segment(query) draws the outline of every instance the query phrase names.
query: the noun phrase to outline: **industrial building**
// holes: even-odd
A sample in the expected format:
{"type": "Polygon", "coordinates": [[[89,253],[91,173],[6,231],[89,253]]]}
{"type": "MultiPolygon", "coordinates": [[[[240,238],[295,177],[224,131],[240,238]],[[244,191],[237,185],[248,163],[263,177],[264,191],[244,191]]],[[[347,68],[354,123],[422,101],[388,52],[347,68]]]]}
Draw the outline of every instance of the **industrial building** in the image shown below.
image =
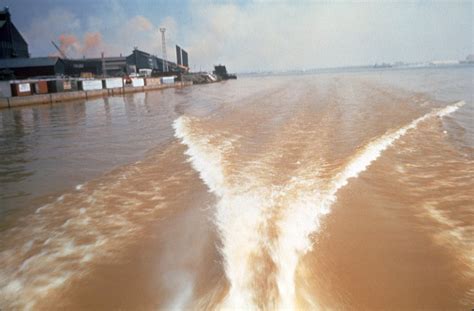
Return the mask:
{"type": "Polygon", "coordinates": [[[106,57],[102,58],[66,59],[64,61],[66,65],[65,74],[72,77],[78,77],[86,75],[98,76],[121,77],[129,73],[127,65],[127,59],[124,57],[106,57]]]}
{"type": "Polygon", "coordinates": [[[120,57],[104,57],[103,60],[104,60],[103,65],[103,70],[105,70],[105,75],[108,76],[113,76],[120,77],[124,75],[129,73],[128,66],[127,67],[126,57],[118,56],[120,57]]]}
{"type": "Polygon", "coordinates": [[[10,58],[0,59],[0,76],[4,79],[24,79],[32,77],[47,76],[56,76],[65,74],[65,64],[63,60],[58,57],[38,57],[36,58],[10,58]]]}
{"type": "Polygon", "coordinates": [[[215,70],[213,72],[219,79],[226,80],[233,79],[237,79],[237,76],[234,74],[229,74],[227,71],[226,66],[222,65],[218,65],[214,66],[215,70]]]}
{"type": "Polygon", "coordinates": [[[181,46],[176,45],[176,51],[177,65],[182,67],[185,68],[189,68],[188,58],[188,54],[187,51],[186,51],[180,47],[181,46]]]}
{"type": "Polygon", "coordinates": [[[175,74],[183,71],[175,63],[167,61],[164,62],[163,59],[159,58],[158,57],[137,49],[136,47],[132,52],[133,53],[126,57],[126,62],[132,72],[140,72],[140,69],[148,69],[152,70],[152,74],[157,75],[162,75],[165,73],[163,69],[163,63],[166,67],[168,69],[166,73],[173,73],[175,74]]]}
{"type": "Polygon", "coordinates": [[[65,71],[66,75],[74,77],[79,77],[84,75],[97,76],[103,75],[102,74],[101,66],[102,67],[101,61],[86,59],[64,59],[65,65],[65,71]]]}
{"type": "MultiPolygon", "coordinates": [[[[63,76],[87,78],[102,77],[121,77],[134,74],[140,75],[144,73],[148,76],[174,76],[188,71],[188,53],[177,46],[178,64],[163,59],[167,59],[165,49],[162,58],[158,57],[135,48],[129,56],[89,58],[77,59],[71,59],[53,42],[52,42],[62,57],[40,57],[30,58],[27,43],[11,21],[10,11],[6,8],[0,12],[0,80],[17,79],[24,79],[34,77],[46,77],[63,76]]],[[[165,46],[164,27],[162,31],[163,47],[165,46]]]]}
{"type": "Polygon", "coordinates": [[[169,75],[179,73],[184,71],[182,66],[178,66],[174,63],[169,61],[165,61],[165,68],[168,70],[163,71],[163,59],[135,48],[131,54],[126,57],[113,57],[95,58],[73,59],[65,59],[64,61],[66,65],[65,74],[72,77],[78,77],[85,74],[90,74],[94,76],[101,76],[118,77],[134,73],[138,73],[142,70],[149,70],[155,76],[169,75]]]}
{"type": "Polygon", "coordinates": [[[135,49],[129,56],[125,57],[86,58],[80,59],[62,59],[58,57],[15,58],[0,59],[0,79],[21,79],[39,76],[54,76],[63,75],[71,77],[99,77],[103,76],[110,77],[120,77],[134,73],[140,73],[142,69],[150,70],[152,76],[161,76],[174,75],[185,72],[185,68],[172,62],[166,61],[167,71],[163,73],[163,60],[151,54],[135,49]]]}
{"type": "Polygon", "coordinates": [[[0,58],[29,58],[28,44],[12,22],[9,10],[6,6],[4,9],[0,11],[0,58]]]}

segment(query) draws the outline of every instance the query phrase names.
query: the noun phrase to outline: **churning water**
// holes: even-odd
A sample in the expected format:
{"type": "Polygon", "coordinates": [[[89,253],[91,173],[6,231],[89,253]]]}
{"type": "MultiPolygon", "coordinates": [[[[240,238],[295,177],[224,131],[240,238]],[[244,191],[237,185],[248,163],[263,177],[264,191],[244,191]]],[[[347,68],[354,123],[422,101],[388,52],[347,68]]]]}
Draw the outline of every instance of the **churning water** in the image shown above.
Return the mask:
{"type": "Polygon", "coordinates": [[[139,310],[162,309],[256,309],[271,310],[294,309],[468,309],[474,304],[474,202],[474,142],[473,67],[463,68],[339,73],[312,75],[241,78],[237,81],[82,102],[0,111],[0,309],[122,309],[139,310]]]}

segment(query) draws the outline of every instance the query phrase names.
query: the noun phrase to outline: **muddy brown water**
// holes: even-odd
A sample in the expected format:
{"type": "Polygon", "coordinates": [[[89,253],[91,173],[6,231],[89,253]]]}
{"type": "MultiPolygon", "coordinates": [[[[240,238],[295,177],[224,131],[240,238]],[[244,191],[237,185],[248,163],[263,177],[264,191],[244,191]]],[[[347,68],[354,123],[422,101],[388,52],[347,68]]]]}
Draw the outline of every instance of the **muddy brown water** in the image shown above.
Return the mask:
{"type": "Polygon", "coordinates": [[[474,306],[474,153],[473,68],[462,68],[361,72],[292,76],[243,77],[236,81],[85,101],[0,111],[0,310],[209,310],[219,309],[306,310],[468,310],[474,306]]]}

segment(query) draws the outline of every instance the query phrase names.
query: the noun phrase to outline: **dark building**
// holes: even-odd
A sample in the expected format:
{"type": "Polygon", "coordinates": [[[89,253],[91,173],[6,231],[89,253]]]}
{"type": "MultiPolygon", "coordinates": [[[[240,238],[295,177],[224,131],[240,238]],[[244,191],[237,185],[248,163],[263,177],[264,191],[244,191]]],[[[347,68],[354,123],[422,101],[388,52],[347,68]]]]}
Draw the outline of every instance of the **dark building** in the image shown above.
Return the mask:
{"type": "Polygon", "coordinates": [[[180,48],[177,44],[176,47],[176,51],[177,63],[178,65],[182,65],[182,51],[181,46],[180,48]]]}
{"type": "Polygon", "coordinates": [[[12,58],[0,59],[0,75],[4,78],[16,78],[20,79],[34,77],[65,75],[65,64],[59,57],[38,57],[36,58],[12,58]]]}
{"type": "MultiPolygon", "coordinates": [[[[126,57],[105,57],[102,61],[102,58],[67,59],[64,61],[66,65],[65,74],[74,77],[78,77],[85,74],[89,74],[95,76],[100,76],[104,75],[103,71],[105,68],[105,75],[112,77],[120,77],[132,73],[137,73],[142,69],[147,69],[151,70],[153,75],[163,75],[163,60],[155,56],[140,50],[134,48],[133,53],[126,57]]],[[[168,61],[167,64],[169,74],[175,74],[180,72],[181,70],[176,64],[168,61]]]]}
{"type": "Polygon", "coordinates": [[[225,80],[232,79],[237,79],[236,75],[234,74],[229,74],[227,71],[226,66],[222,65],[218,65],[214,66],[215,70],[212,72],[221,79],[225,80]]]}
{"type": "Polygon", "coordinates": [[[104,59],[100,58],[74,59],[70,59],[64,60],[66,66],[65,73],[69,76],[78,77],[85,73],[89,73],[94,76],[100,76],[104,75],[106,76],[121,77],[128,73],[127,65],[127,61],[125,57],[105,57],[104,59]],[[105,74],[102,72],[105,68],[105,74]]]}
{"type": "Polygon", "coordinates": [[[93,76],[98,76],[102,74],[102,69],[101,71],[102,64],[99,60],[82,59],[64,59],[65,67],[65,74],[72,77],[79,77],[85,73],[89,74],[93,76]]]}
{"type": "Polygon", "coordinates": [[[129,72],[127,65],[126,58],[121,56],[119,57],[105,57],[104,60],[104,67],[107,76],[121,77],[129,72]]]}
{"type": "Polygon", "coordinates": [[[90,73],[96,76],[103,76],[101,75],[109,76],[120,77],[128,73],[127,66],[126,57],[107,57],[102,60],[102,58],[94,58],[69,60],[65,60],[66,66],[66,74],[70,76],[79,76],[83,73],[90,73]],[[105,69],[105,73],[103,72],[105,69]]]}
{"type": "MultiPolygon", "coordinates": [[[[151,69],[154,74],[159,74],[164,72],[163,67],[163,59],[157,57],[148,53],[141,51],[137,49],[134,49],[131,55],[126,57],[126,62],[128,66],[135,69],[136,72],[139,72],[140,69],[151,69]]],[[[167,61],[166,64],[170,73],[177,73],[181,72],[180,68],[174,63],[167,61]]]]}
{"type": "Polygon", "coordinates": [[[10,11],[7,7],[0,11],[0,58],[28,58],[29,56],[28,45],[20,33],[11,21],[10,11]]]}
{"type": "Polygon", "coordinates": [[[183,49],[177,45],[176,46],[176,52],[177,62],[178,66],[183,67],[187,71],[189,70],[188,55],[188,53],[183,49]]]}
{"type": "Polygon", "coordinates": [[[140,69],[144,69],[159,70],[159,63],[158,65],[157,57],[145,52],[139,50],[134,48],[133,53],[126,57],[126,63],[130,66],[134,67],[137,73],[140,69]]]}
{"type": "Polygon", "coordinates": [[[184,50],[182,50],[182,65],[185,67],[189,67],[188,57],[188,53],[184,50]]]}

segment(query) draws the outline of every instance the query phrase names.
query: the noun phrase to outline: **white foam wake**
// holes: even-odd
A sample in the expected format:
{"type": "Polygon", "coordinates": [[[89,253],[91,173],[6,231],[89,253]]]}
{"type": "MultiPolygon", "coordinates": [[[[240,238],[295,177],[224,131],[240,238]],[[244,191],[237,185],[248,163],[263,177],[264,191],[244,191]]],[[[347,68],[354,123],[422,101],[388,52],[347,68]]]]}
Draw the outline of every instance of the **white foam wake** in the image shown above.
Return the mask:
{"type": "Polygon", "coordinates": [[[223,195],[225,190],[224,185],[224,174],[222,170],[222,150],[217,149],[213,146],[209,145],[210,135],[207,136],[194,133],[191,126],[192,118],[182,116],[174,121],[173,126],[175,130],[175,136],[180,139],[189,149],[185,152],[190,158],[192,165],[200,175],[201,179],[205,182],[211,192],[212,192],[219,196],[223,195]]]}
{"type": "Polygon", "coordinates": [[[418,124],[430,118],[437,117],[442,117],[450,114],[454,112],[464,105],[465,101],[461,101],[441,109],[437,109],[413,121],[409,124],[395,131],[386,133],[386,134],[374,140],[364,147],[362,151],[357,154],[336,177],[334,180],[334,186],[333,190],[334,194],[341,188],[345,186],[350,178],[357,177],[360,172],[365,171],[368,166],[381,155],[381,153],[385,150],[397,140],[408,132],[408,131],[416,128],[418,124]]]}
{"type": "MultiPolygon", "coordinates": [[[[199,173],[201,178],[213,193],[220,198],[216,208],[215,221],[222,240],[222,252],[225,262],[225,271],[231,287],[223,304],[224,308],[237,308],[254,309],[264,307],[280,309],[295,309],[295,274],[299,259],[305,253],[311,250],[312,244],[310,235],[317,231],[322,217],[330,211],[331,206],[337,199],[336,195],[349,181],[367,169],[389,146],[426,119],[448,115],[463,106],[465,102],[459,102],[441,109],[435,110],[417,119],[397,130],[391,131],[372,141],[355,154],[331,180],[320,180],[314,172],[315,168],[304,168],[297,171],[286,186],[277,186],[265,184],[258,178],[245,177],[245,182],[231,184],[227,181],[231,176],[226,176],[226,154],[232,151],[232,144],[236,138],[227,139],[223,137],[216,142],[216,134],[195,130],[196,120],[183,115],[174,122],[175,134],[188,148],[186,152],[193,166],[199,173]],[[260,299],[268,300],[262,303],[260,299]],[[266,269],[269,264],[272,268],[266,269]]],[[[251,169],[245,174],[251,174],[251,169]]]]}

